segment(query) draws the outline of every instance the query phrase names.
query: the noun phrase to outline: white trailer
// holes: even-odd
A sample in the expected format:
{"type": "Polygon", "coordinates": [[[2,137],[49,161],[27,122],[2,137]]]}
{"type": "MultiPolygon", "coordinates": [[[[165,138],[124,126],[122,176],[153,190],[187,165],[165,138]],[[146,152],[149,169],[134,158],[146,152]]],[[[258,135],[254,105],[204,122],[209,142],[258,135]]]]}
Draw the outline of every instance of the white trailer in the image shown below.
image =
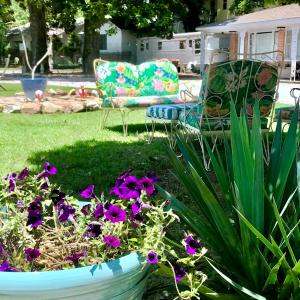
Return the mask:
{"type": "Polygon", "coordinates": [[[137,39],[137,63],[141,63],[150,60],[166,58],[173,62],[178,64],[179,71],[184,72],[191,68],[191,65],[200,66],[200,57],[201,47],[200,32],[191,32],[189,33],[182,33],[174,34],[172,39],[164,39],[156,37],[146,37],[137,39]]]}

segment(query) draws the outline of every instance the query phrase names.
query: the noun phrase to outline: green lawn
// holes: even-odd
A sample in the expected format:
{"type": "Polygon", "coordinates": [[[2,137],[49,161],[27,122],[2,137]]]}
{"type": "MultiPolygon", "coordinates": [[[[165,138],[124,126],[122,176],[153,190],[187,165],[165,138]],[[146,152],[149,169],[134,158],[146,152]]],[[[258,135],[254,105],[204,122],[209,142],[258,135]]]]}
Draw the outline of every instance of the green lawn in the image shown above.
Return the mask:
{"type": "Polygon", "coordinates": [[[0,177],[4,176],[9,172],[19,170],[26,166],[38,171],[42,163],[48,161],[57,166],[59,172],[54,180],[61,185],[65,190],[76,194],[87,185],[93,183],[97,184],[97,191],[106,191],[120,172],[129,169],[133,169],[135,174],[141,176],[149,171],[154,171],[161,177],[163,185],[174,191],[174,185],[170,179],[169,163],[165,151],[166,147],[160,138],[150,145],[145,142],[146,132],[144,121],[144,111],[132,111],[128,137],[123,137],[120,115],[116,112],[111,113],[107,128],[100,131],[99,126],[99,112],[89,112],[73,114],[39,115],[5,114],[0,114],[0,177]]]}
{"type": "MultiPolygon", "coordinates": [[[[1,80],[0,83],[6,90],[7,91],[3,90],[0,86],[0,97],[9,96],[13,96],[18,92],[23,92],[21,84],[14,84],[8,83],[10,84],[5,83],[1,83],[1,80]]],[[[54,86],[47,86],[47,90],[50,89],[50,88],[63,90],[68,92],[68,91],[73,88],[68,87],[54,86]]]]}

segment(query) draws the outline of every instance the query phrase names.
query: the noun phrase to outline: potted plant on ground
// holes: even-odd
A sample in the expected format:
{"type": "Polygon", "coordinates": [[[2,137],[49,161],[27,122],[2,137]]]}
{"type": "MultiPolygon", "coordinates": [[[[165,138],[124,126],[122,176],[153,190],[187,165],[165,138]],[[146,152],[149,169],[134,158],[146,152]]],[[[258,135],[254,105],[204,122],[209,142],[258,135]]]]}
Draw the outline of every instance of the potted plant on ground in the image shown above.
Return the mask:
{"type": "Polygon", "coordinates": [[[47,50],[43,57],[32,67],[29,61],[29,59],[25,40],[23,32],[22,27],[20,27],[20,31],[25,55],[26,63],[31,72],[31,78],[25,78],[21,79],[22,86],[25,94],[26,98],[30,100],[34,100],[36,97],[36,91],[39,91],[39,93],[44,93],[46,89],[47,83],[47,78],[43,77],[40,77],[36,78],[35,76],[35,72],[37,68],[48,56],[51,57],[53,53],[53,36],[62,33],[62,29],[52,29],[48,32],[49,40],[47,50]]]}
{"type": "Polygon", "coordinates": [[[190,297],[197,294],[206,277],[203,273],[193,273],[193,268],[205,252],[191,233],[186,234],[183,244],[189,257],[173,250],[166,240],[166,228],[178,218],[164,203],[155,197],[154,178],[150,176],[138,179],[126,172],[116,179],[116,183],[110,193],[118,198],[107,200],[103,195],[99,199],[94,192],[94,185],[88,186],[80,195],[90,202],[80,202],[76,199],[63,193],[58,187],[50,183],[49,178],[57,173],[56,167],[45,161],[43,171],[31,176],[27,167],[19,173],[10,173],[0,186],[0,299],[7,299],[127,299],[141,299],[149,272],[159,265],[164,269],[168,265],[176,284],[181,281],[189,282],[189,289],[177,289],[181,296],[190,297]],[[173,256],[170,262],[168,254],[173,256]]]}

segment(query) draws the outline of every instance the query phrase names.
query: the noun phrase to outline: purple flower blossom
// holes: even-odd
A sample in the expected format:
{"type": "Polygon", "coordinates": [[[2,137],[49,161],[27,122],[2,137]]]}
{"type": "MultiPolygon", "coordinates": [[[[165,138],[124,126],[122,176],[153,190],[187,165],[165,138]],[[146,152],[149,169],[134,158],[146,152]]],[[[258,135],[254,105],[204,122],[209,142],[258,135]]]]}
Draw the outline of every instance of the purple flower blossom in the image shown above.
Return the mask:
{"type": "Polygon", "coordinates": [[[121,243],[120,239],[113,235],[108,235],[104,237],[103,238],[103,242],[108,246],[112,248],[118,248],[121,244],[121,243]]]}
{"type": "Polygon", "coordinates": [[[120,199],[124,199],[126,200],[133,199],[137,199],[140,195],[140,191],[138,183],[138,179],[134,176],[128,176],[122,184],[118,187],[118,191],[116,195],[120,197],[120,199]]]}
{"type": "Polygon", "coordinates": [[[40,189],[44,190],[48,190],[49,186],[47,182],[46,182],[42,183],[42,185],[40,187],[40,189]]]}
{"type": "Polygon", "coordinates": [[[24,251],[26,258],[27,261],[30,262],[31,262],[37,258],[41,255],[41,253],[39,249],[31,248],[26,248],[24,251]]]}
{"type": "Polygon", "coordinates": [[[57,171],[56,167],[55,167],[48,162],[45,162],[43,163],[44,169],[43,171],[39,173],[39,178],[43,177],[47,177],[51,176],[56,175],[57,171]]]}
{"type": "Polygon", "coordinates": [[[41,215],[40,211],[36,210],[30,210],[28,214],[27,224],[25,225],[29,226],[30,224],[31,228],[35,228],[39,226],[43,223],[42,219],[42,215],[41,215]]]}
{"type": "Polygon", "coordinates": [[[107,220],[111,221],[112,223],[123,222],[126,220],[126,214],[125,210],[124,210],[120,207],[116,205],[111,205],[107,211],[105,212],[105,216],[107,220]]]}
{"type": "Polygon", "coordinates": [[[27,167],[23,169],[19,174],[17,178],[19,181],[23,181],[25,178],[29,176],[29,171],[27,167]]]}
{"type": "Polygon", "coordinates": [[[91,211],[91,204],[88,204],[84,205],[81,209],[82,214],[85,216],[87,216],[91,211]]]}
{"type": "Polygon", "coordinates": [[[142,201],[140,200],[138,200],[134,202],[131,206],[131,210],[133,215],[136,215],[141,211],[142,207],[142,201]]]}
{"type": "Polygon", "coordinates": [[[79,260],[87,255],[86,254],[85,252],[80,252],[82,253],[75,253],[65,258],[67,259],[64,260],[71,261],[72,261],[75,266],[78,267],[79,265],[79,260]]]}
{"type": "Polygon", "coordinates": [[[10,179],[9,182],[8,192],[12,192],[15,191],[16,186],[16,182],[14,180],[10,179]]]}
{"type": "Polygon", "coordinates": [[[130,177],[130,172],[133,170],[129,169],[131,170],[127,170],[120,174],[117,178],[115,184],[117,186],[121,185],[125,180],[129,175],[130,177]]]}
{"type": "Polygon", "coordinates": [[[112,204],[110,202],[106,202],[104,205],[104,207],[107,211],[109,208],[112,204]]]}
{"type": "Polygon", "coordinates": [[[143,191],[148,195],[146,196],[151,196],[153,195],[155,191],[154,184],[154,180],[147,177],[144,177],[138,180],[138,184],[143,191]]]}
{"type": "Polygon", "coordinates": [[[99,236],[101,233],[101,228],[100,224],[96,224],[92,223],[87,226],[87,233],[93,237],[95,238],[99,236]]]}
{"type": "Polygon", "coordinates": [[[130,217],[130,221],[132,226],[136,228],[143,222],[143,219],[141,215],[140,214],[136,214],[136,215],[131,214],[130,217]]]}
{"type": "Polygon", "coordinates": [[[196,254],[197,250],[200,246],[200,243],[194,239],[192,235],[188,235],[190,236],[187,236],[185,240],[186,246],[185,248],[187,253],[191,255],[192,255],[196,254]]]}
{"type": "Polygon", "coordinates": [[[41,201],[42,197],[40,195],[36,197],[34,201],[30,203],[28,208],[28,212],[32,212],[35,211],[40,212],[42,208],[41,201]]]}
{"type": "Polygon", "coordinates": [[[179,266],[177,265],[173,265],[174,270],[175,274],[176,282],[180,282],[186,275],[186,271],[179,266]]]}
{"type": "Polygon", "coordinates": [[[66,194],[63,192],[57,189],[56,189],[51,192],[51,196],[50,197],[55,207],[56,206],[60,206],[60,205],[64,204],[66,194]]]}
{"type": "Polygon", "coordinates": [[[7,260],[5,260],[1,263],[3,264],[0,264],[0,272],[18,272],[18,270],[10,265],[7,260]]]}
{"type": "Polygon", "coordinates": [[[96,207],[94,212],[93,213],[94,218],[97,219],[98,219],[104,216],[104,208],[102,203],[99,203],[96,207]]]}
{"type": "Polygon", "coordinates": [[[147,254],[147,258],[146,261],[151,264],[157,264],[159,260],[158,259],[157,253],[155,251],[151,251],[147,254]]]}
{"type": "Polygon", "coordinates": [[[86,189],[81,192],[80,196],[87,199],[92,198],[96,197],[95,196],[94,191],[94,187],[96,186],[92,185],[89,185],[86,189]]]}
{"type": "Polygon", "coordinates": [[[58,217],[60,222],[62,223],[72,219],[76,209],[69,205],[68,205],[63,204],[58,207],[58,217]]]}
{"type": "Polygon", "coordinates": [[[14,172],[9,174],[4,178],[9,181],[11,180],[15,181],[17,178],[17,174],[14,172]]]}
{"type": "Polygon", "coordinates": [[[16,206],[16,207],[21,208],[25,207],[24,206],[24,202],[22,201],[17,201],[16,206]]]}

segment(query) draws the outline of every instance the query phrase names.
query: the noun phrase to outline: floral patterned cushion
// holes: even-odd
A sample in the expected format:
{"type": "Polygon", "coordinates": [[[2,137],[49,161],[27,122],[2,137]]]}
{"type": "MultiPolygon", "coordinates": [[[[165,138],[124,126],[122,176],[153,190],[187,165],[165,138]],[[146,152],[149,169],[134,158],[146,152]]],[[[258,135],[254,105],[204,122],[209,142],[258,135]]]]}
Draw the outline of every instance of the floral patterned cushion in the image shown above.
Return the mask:
{"type": "Polygon", "coordinates": [[[132,64],[124,62],[104,62],[96,66],[95,73],[96,79],[96,83],[104,99],[109,97],[124,96],[136,96],[140,94],[139,87],[139,77],[138,70],[136,66],[132,64]]]}
{"type": "Polygon", "coordinates": [[[184,103],[184,100],[182,99],[177,95],[171,95],[169,96],[149,96],[127,97],[116,97],[108,98],[104,99],[101,106],[104,107],[116,107],[120,108],[127,107],[127,108],[134,107],[145,107],[153,105],[162,104],[169,104],[184,103]]]}
{"type": "Polygon", "coordinates": [[[147,62],[143,63],[138,66],[140,95],[143,96],[148,96],[153,95],[158,96],[171,95],[178,94],[179,90],[178,75],[176,67],[172,63],[168,61],[160,60],[162,61],[155,61],[147,62]]]}
{"type": "MultiPolygon", "coordinates": [[[[210,118],[204,115],[203,115],[202,119],[198,111],[192,110],[188,112],[181,111],[179,115],[179,121],[183,124],[187,125],[198,130],[207,131],[211,131],[230,130],[230,118],[225,118],[227,117],[221,118],[210,118]]],[[[261,127],[262,129],[267,128],[268,123],[268,119],[263,117],[262,119],[261,117],[261,127]]],[[[201,104],[198,109],[202,108],[201,104]]],[[[249,122],[253,121],[249,118],[249,122]]]]}
{"type": "Polygon", "coordinates": [[[238,112],[245,108],[249,116],[253,116],[253,107],[255,102],[259,100],[261,115],[265,116],[269,115],[273,105],[278,76],[278,70],[276,66],[266,62],[262,62],[251,60],[239,60],[212,64],[205,76],[201,94],[205,104],[205,113],[210,117],[224,117],[229,115],[230,109],[230,101],[234,101],[238,112]]]}

